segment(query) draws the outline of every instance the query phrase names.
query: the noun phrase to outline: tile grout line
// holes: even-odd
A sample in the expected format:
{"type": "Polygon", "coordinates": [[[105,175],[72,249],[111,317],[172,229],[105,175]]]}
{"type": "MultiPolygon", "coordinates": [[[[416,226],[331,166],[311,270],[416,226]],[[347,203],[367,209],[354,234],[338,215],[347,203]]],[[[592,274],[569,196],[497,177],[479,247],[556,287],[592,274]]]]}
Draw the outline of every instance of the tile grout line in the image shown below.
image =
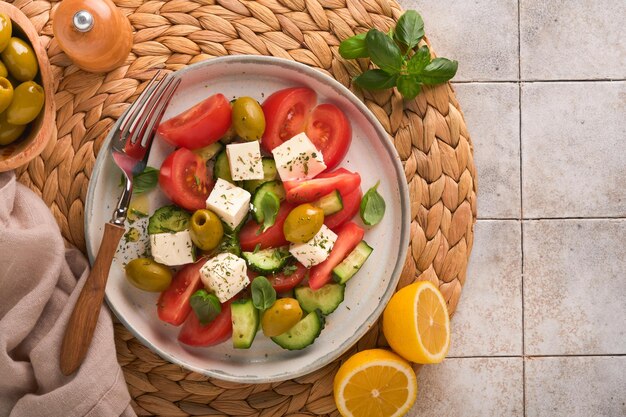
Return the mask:
{"type": "Polygon", "coordinates": [[[555,79],[551,80],[547,79],[521,79],[521,77],[516,80],[515,79],[493,80],[457,80],[452,82],[452,84],[489,84],[524,83],[528,84],[539,83],[583,83],[606,82],[610,83],[621,82],[625,82],[626,78],[618,78],[612,79],[608,78],[588,79],[555,79]]]}
{"type": "Polygon", "coordinates": [[[479,355],[457,356],[447,356],[446,359],[492,359],[496,358],[507,359],[511,359],[520,358],[524,359],[543,358],[576,358],[599,357],[626,357],[626,353],[604,353],[600,354],[549,354],[527,355],[479,355]]]}
{"type": "Polygon", "coordinates": [[[581,216],[561,217],[533,217],[523,218],[524,221],[538,221],[561,220],[618,220],[625,220],[626,216],[621,216],[601,216],[585,217],[581,216]]]}
{"type": "Polygon", "coordinates": [[[527,413],[526,408],[526,368],[525,336],[524,283],[524,230],[523,183],[523,158],[522,135],[522,110],[521,55],[521,0],[517,0],[517,7],[518,45],[518,78],[517,82],[518,88],[518,108],[519,130],[518,134],[519,142],[520,174],[520,217],[519,221],[520,227],[520,245],[521,263],[520,267],[521,279],[521,299],[522,315],[521,319],[522,341],[522,406],[523,416],[526,417],[527,413]]]}
{"type": "Polygon", "coordinates": [[[619,215],[617,216],[605,216],[583,217],[578,216],[562,217],[527,217],[523,218],[517,217],[477,217],[477,221],[514,221],[518,222],[545,221],[578,221],[585,220],[592,221],[615,220],[626,220],[626,216],[619,215]]]}

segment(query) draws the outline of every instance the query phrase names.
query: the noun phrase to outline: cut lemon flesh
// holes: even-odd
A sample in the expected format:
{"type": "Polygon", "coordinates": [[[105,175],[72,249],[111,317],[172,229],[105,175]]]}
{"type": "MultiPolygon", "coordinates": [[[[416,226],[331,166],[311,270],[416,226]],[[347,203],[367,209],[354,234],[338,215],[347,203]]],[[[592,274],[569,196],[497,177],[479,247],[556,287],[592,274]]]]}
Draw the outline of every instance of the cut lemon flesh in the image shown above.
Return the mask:
{"type": "Polygon", "coordinates": [[[445,300],[436,286],[427,281],[420,281],[403,288],[394,295],[384,311],[383,318],[383,331],[388,342],[394,351],[404,358],[413,362],[425,364],[442,362],[448,352],[450,340],[450,332],[449,317],[445,300]]]}
{"type": "Polygon", "coordinates": [[[399,417],[405,415],[413,404],[417,395],[417,383],[415,374],[409,363],[390,351],[379,349],[371,349],[355,354],[343,364],[335,376],[334,385],[335,402],[340,413],[345,417],[399,417]]]}

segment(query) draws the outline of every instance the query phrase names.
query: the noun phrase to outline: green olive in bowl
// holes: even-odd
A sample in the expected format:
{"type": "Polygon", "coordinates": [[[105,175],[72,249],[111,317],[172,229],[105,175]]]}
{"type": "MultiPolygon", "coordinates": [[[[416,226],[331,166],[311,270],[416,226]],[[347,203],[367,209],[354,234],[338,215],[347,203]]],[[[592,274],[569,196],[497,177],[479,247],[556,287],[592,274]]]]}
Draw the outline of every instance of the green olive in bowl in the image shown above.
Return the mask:
{"type": "Polygon", "coordinates": [[[172,279],[172,272],[167,266],[160,264],[149,258],[138,258],[129,262],[125,268],[126,276],[130,283],[136,287],[145,291],[156,292],[161,292],[168,288],[172,279]]]}
{"type": "Polygon", "coordinates": [[[8,108],[11,103],[13,99],[14,93],[13,87],[9,80],[1,76],[0,77],[0,113],[4,112],[8,108]]]}
{"type": "Polygon", "coordinates": [[[42,87],[33,81],[28,81],[19,85],[13,92],[13,98],[6,111],[8,122],[15,125],[24,125],[29,123],[35,119],[40,113],[44,103],[44,91],[42,87]]]}
{"type": "Polygon", "coordinates": [[[26,126],[24,125],[13,125],[9,123],[6,119],[6,112],[0,114],[0,145],[7,145],[13,142],[19,138],[25,130],[26,126]]]}
{"type": "Polygon", "coordinates": [[[11,37],[6,47],[0,55],[10,74],[16,79],[23,82],[33,80],[37,74],[39,68],[36,55],[31,46],[24,41],[15,37],[11,37]]]}
{"type": "Polygon", "coordinates": [[[0,52],[2,52],[7,46],[12,35],[12,25],[11,20],[6,14],[0,13],[0,52]]]}

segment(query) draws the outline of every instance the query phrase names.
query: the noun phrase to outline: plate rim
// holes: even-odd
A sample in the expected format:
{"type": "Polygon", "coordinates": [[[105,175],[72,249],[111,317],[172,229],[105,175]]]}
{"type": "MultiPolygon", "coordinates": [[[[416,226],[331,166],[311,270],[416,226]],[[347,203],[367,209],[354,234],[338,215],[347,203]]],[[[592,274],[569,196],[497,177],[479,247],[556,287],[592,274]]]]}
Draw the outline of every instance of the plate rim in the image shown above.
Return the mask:
{"type": "MultiPolygon", "coordinates": [[[[220,370],[201,368],[189,364],[152,344],[127,321],[115,308],[105,289],[105,299],[109,308],[128,331],[145,346],[167,361],[178,365],[188,370],[210,377],[237,383],[267,383],[284,381],[312,373],[336,360],[358,342],[381,316],[384,308],[394,293],[400,278],[408,250],[410,230],[410,217],[409,191],[400,157],[391,140],[381,140],[389,135],[375,116],[359,98],[341,83],[317,69],[298,62],[276,57],[252,55],[230,55],[205,60],[173,72],[173,76],[180,78],[186,73],[203,67],[236,63],[270,65],[277,65],[301,72],[314,79],[327,84],[350,101],[363,115],[374,128],[381,143],[390,156],[395,170],[399,189],[401,210],[400,249],[389,283],[377,306],[371,312],[358,330],[329,353],[297,370],[274,374],[268,377],[259,377],[251,375],[233,375],[220,370]]],[[[121,116],[113,125],[98,154],[90,178],[85,204],[84,229],[87,255],[92,266],[95,256],[91,251],[90,220],[93,216],[95,190],[110,144],[112,134],[121,121],[121,116]]]]}

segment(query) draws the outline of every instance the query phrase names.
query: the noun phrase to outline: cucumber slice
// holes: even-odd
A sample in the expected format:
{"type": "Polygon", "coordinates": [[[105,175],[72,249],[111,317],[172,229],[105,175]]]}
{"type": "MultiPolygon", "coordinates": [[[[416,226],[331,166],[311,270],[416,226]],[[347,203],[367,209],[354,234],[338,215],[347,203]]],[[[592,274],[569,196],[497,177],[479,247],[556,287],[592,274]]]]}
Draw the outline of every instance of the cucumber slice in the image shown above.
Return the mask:
{"type": "Polygon", "coordinates": [[[338,265],[332,270],[332,273],[334,281],[340,284],[344,284],[358,272],[358,271],[371,254],[373,250],[363,239],[348,256],[338,265]]]}
{"type": "Polygon", "coordinates": [[[329,194],[324,196],[317,200],[311,203],[315,207],[321,208],[326,216],[333,214],[343,209],[343,202],[340,193],[336,190],[335,190],[329,194]]]}
{"type": "Polygon", "coordinates": [[[255,219],[259,223],[263,223],[264,217],[263,212],[261,209],[261,202],[265,193],[272,192],[277,196],[281,202],[285,200],[286,194],[281,182],[274,180],[275,181],[270,181],[263,184],[257,189],[252,198],[252,213],[255,219]]]}
{"type": "Polygon", "coordinates": [[[149,219],[148,224],[148,234],[169,233],[174,233],[189,229],[189,223],[191,218],[191,214],[175,205],[168,205],[157,209],[149,219]]]}
{"type": "Polygon", "coordinates": [[[344,299],[345,285],[330,283],[325,285],[318,290],[312,290],[309,286],[304,286],[295,288],[295,296],[302,309],[308,313],[319,309],[323,315],[328,315],[334,311],[344,299]]]}
{"type": "Polygon", "coordinates": [[[282,269],[287,263],[290,257],[289,248],[286,246],[278,248],[270,248],[253,252],[242,252],[242,256],[247,262],[250,268],[260,273],[267,274],[276,272],[282,269]]]}
{"type": "Polygon", "coordinates": [[[317,310],[308,314],[289,330],[281,335],[271,338],[274,342],[283,348],[289,350],[299,350],[311,345],[320,334],[324,326],[324,319],[321,313],[317,310]]]}
{"type": "Polygon", "coordinates": [[[275,161],[271,158],[263,158],[262,161],[264,176],[264,178],[260,180],[247,180],[243,181],[243,188],[250,192],[250,193],[254,193],[257,188],[263,184],[267,182],[279,179],[278,173],[275,161]]]}
{"type": "Polygon", "coordinates": [[[231,173],[228,159],[227,154],[225,149],[218,153],[215,162],[214,169],[213,173],[214,179],[220,178],[234,184],[231,173]]]}
{"type": "Polygon", "coordinates": [[[250,348],[258,330],[260,322],[260,316],[259,311],[255,308],[251,299],[243,299],[232,302],[230,307],[231,309],[233,332],[232,337],[234,349],[246,349],[250,348]]]}
{"type": "Polygon", "coordinates": [[[220,152],[224,149],[224,145],[219,142],[212,143],[214,144],[191,151],[202,158],[205,162],[211,159],[220,152]]]}

